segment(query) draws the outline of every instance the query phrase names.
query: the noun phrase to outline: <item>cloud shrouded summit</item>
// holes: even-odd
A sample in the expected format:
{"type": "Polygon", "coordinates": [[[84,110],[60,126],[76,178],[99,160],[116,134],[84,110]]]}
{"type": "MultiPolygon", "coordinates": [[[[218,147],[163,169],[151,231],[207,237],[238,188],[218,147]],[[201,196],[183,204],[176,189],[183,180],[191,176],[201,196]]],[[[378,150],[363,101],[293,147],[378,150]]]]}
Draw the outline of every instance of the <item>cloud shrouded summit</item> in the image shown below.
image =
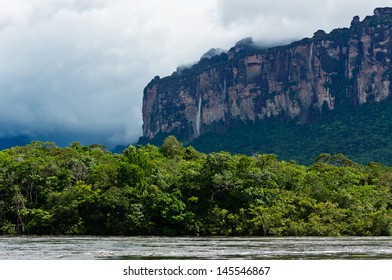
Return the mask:
{"type": "Polygon", "coordinates": [[[95,0],[0,0],[0,137],[28,136],[32,139],[54,141],[64,146],[72,141],[79,141],[85,144],[98,143],[107,145],[128,144],[136,141],[141,134],[142,119],[141,110],[143,88],[155,75],[168,76],[180,65],[196,61],[211,48],[228,49],[242,38],[253,37],[255,41],[264,44],[274,44],[311,36],[317,29],[325,29],[328,33],[332,28],[349,26],[351,20],[354,15],[364,16],[372,13],[375,7],[388,5],[390,1],[334,1],[304,0],[294,1],[208,0],[196,1],[168,0],[115,0],[111,1],[95,0]]]}

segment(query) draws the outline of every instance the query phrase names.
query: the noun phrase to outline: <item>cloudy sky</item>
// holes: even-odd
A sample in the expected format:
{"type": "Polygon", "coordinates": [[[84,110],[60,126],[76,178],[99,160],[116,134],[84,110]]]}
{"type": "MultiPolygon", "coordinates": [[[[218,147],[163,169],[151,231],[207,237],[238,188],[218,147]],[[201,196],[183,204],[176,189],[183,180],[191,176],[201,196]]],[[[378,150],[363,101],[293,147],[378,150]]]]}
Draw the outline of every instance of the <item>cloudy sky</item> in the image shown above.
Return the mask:
{"type": "Polygon", "coordinates": [[[318,28],[329,32],[336,27],[348,27],[354,15],[358,15],[362,18],[372,14],[375,7],[391,5],[390,1],[347,0],[197,0],[18,0],[0,0],[0,138],[27,136],[34,140],[53,141],[60,145],[66,145],[75,140],[83,144],[100,143],[108,146],[133,143],[141,136],[142,118],[141,108],[143,88],[156,75],[163,77],[171,74],[177,66],[196,62],[210,47],[228,49],[242,38],[251,37],[261,44],[279,44],[311,36],[318,28]]]}

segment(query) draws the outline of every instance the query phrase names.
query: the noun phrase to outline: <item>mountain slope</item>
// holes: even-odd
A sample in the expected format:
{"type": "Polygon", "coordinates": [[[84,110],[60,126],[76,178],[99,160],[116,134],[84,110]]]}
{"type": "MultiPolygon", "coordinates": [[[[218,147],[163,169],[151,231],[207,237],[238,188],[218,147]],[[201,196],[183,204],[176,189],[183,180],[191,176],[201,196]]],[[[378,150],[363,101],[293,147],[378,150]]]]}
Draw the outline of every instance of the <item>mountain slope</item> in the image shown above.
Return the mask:
{"type": "Polygon", "coordinates": [[[268,153],[277,154],[280,158],[288,161],[293,160],[306,165],[312,164],[317,156],[323,153],[334,154],[342,153],[351,159],[362,164],[374,161],[381,162],[392,166],[392,124],[391,120],[392,110],[391,104],[385,102],[377,104],[368,104],[348,110],[337,110],[325,114],[312,124],[303,125],[293,122],[282,122],[278,120],[267,122],[263,125],[239,125],[234,129],[220,133],[206,133],[189,144],[203,152],[211,152],[224,150],[233,153],[242,153],[250,155],[257,153],[268,153]]]}

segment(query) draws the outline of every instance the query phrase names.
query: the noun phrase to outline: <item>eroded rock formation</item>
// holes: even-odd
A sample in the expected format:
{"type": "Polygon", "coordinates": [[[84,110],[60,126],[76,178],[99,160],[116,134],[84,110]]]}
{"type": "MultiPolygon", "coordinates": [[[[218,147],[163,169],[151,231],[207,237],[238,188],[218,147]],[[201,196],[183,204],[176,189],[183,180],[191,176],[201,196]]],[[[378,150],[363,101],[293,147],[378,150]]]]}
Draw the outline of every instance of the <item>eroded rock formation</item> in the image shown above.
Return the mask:
{"type": "Polygon", "coordinates": [[[239,121],[257,123],[273,117],[295,119],[304,123],[311,121],[326,110],[333,110],[338,106],[355,106],[368,102],[380,102],[391,97],[392,60],[392,8],[377,8],[372,16],[368,16],[362,22],[357,16],[353,18],[350,28],[335,29],[328,34],[321,30],[317,31],[312,38],[307,38],[288,45],[265,49],[261,49],[254,45],[250,39],[242,40],[227,52],[214,56],[205,56],[191,68],[178,70],[168,77],[163,78],[155,77],[144,90],[143,107],[143,136],[150,139],[161,133],[173,133],[189,141],[206,132],[230,129],[231,125],[239,121]]]}

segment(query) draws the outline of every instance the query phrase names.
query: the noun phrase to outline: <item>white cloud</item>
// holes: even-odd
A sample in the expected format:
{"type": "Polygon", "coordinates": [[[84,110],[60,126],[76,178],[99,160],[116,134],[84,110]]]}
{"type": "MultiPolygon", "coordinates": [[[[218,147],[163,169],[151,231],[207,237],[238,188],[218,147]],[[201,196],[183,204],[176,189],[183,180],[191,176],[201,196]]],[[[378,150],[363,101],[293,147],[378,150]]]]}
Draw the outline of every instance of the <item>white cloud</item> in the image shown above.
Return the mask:
{"type": "Polygon", "coordinates": [[[301,0],[297,1],[207,0],[194,1],[172,0],[12,0],[0,0],[0,136],[13,136],[23,134],[38,138],[43,135],[51,140],[66,144],[59,135],[71,134],[75,141],[114,144],[135,142],[141,134],[141,110],[143,87],[156,75],[170,75],[178,66],[196,61],[210,48],[228,49],[238,40],[250,36],[261,42],[274,43],[310,36],[318,29],[329,31],[333,28],[348,26],[354,15],[364,16],[371,13],[376,6],[387,6],[389,1],[337,1],[301,0]]]}
{"type": "Polygon", "coordinates": [[[240,29],[259,42],[273,43],[307,37],[311,37],[316,30],[323,29],[328,32],[335,28],[344,27],[349,27],[353,16],[358,15],[362,18],[368,15],[372,15],[374,8],[381,6],[386,6],[390,5],[390,1],[381,0],[379,1],[355,0],[342,1],[334,0],[300,0],[296,1],[268,0],[259,1],[249,0],[235,1],[237,0],[218,0],[218,6],[217,14],[220,22],[225,28],[232,30],[236,30],[240,29]]]}

